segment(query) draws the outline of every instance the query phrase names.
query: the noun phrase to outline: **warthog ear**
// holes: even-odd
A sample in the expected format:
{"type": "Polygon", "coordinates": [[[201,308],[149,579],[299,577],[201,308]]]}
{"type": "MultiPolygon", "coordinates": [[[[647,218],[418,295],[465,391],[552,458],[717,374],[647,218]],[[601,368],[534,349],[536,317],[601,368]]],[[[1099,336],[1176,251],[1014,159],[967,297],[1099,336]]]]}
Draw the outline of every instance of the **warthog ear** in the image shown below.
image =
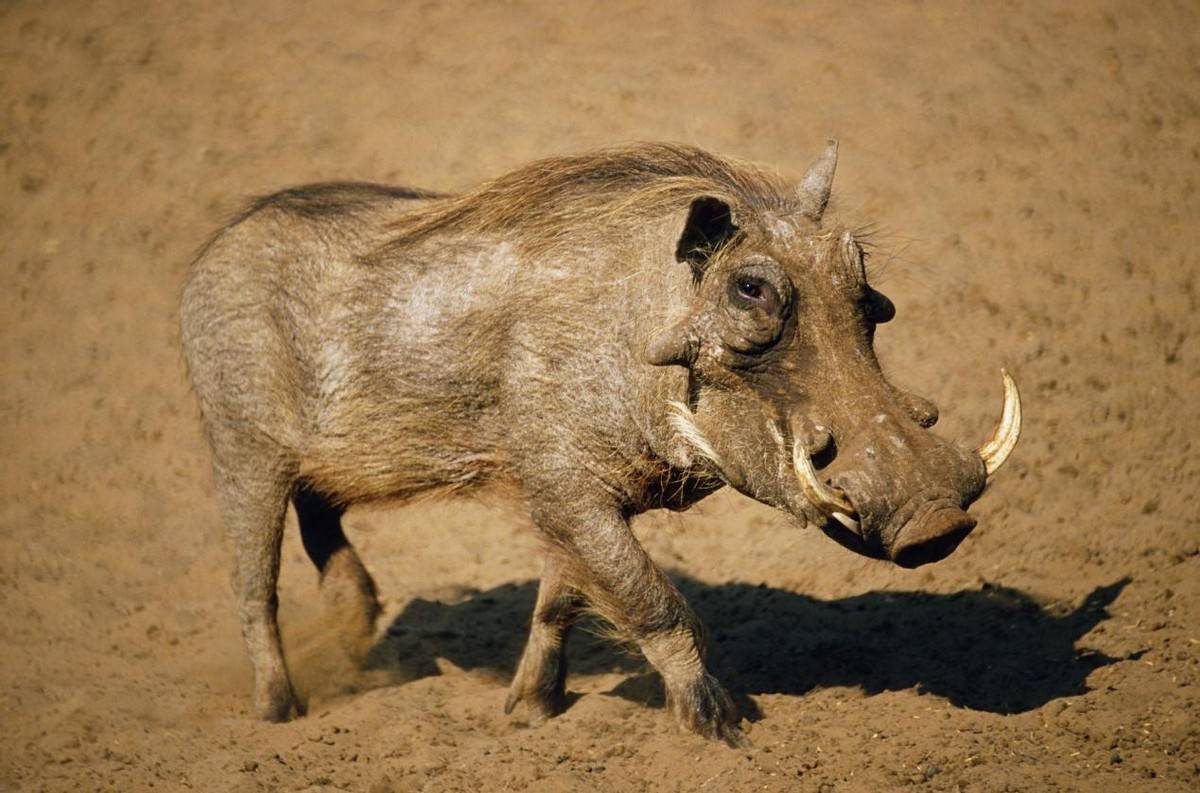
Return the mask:
{"type": "Polygon", "coordinates": [[[801,211],[814,222],[819,222],[830,197],[832,183],[837,162],[838,142],[830,138],[823,154],[811,164],[806,174],[797,188],[797,198],[801,206],[801,211]]]}
{"type": "Polygon", "coordinates": [[[706,196],[693,200],[683,232],[677,244],[676,257],[679,262],[687,261],[691,266],[694,278],[698,281],[702,276],[710,258],[721,245],[737,231],[729,204],[717,198],[706,196]]]}

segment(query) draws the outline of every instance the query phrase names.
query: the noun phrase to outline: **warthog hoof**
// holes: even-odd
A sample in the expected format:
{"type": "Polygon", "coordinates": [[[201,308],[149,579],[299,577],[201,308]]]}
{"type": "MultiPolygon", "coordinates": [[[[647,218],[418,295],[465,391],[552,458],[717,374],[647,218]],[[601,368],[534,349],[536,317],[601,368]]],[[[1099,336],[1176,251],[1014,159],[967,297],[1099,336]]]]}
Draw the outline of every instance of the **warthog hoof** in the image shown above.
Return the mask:
{"type": "Polygon", "coordinates": [[[254,699],[256,712],[261,719],[276,723],[289,721],[304,714],[305,708],[296,696],[289,683],[285,679],[271,684],[256,692],[254,699]]]}
{"type": "Polygon", "coordinates": [[[710,739],[722,741],[733,748],[744,748],[750,745],[749,739],[740,728],[741,717],[731,698],[718,681],[705,671],[693,681],[674,690],[668,689],[668,703],[681,727],[710,739]]]}
{"type": "Polygon", "coordinates": [[[539,722],[559,714],[565,709],[565,670],[562,663],[561,653],[559,647],[536,647],[531,645],[526,649],[510,687],[504,708],[506,714],[511,713],[519,702],[525,702],[534,722],[539,722]]]}

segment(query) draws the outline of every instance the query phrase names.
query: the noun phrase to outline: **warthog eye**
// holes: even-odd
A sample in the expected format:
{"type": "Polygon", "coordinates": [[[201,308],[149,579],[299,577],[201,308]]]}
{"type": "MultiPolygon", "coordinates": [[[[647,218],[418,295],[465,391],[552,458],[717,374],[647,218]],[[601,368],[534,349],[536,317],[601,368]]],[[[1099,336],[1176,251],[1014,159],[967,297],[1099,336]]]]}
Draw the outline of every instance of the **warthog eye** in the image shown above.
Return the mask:
{"type": "Polygon", "coordinates": [[[761,284],[749,279],[742,279],[738,285],[739,293],[744,297],[753,301],[760,302],[763,298],[763,290],[761,284]]]}
{"type": "Polygon", "coordinates": [[[757,257],[747,262],[724,278],[725,293],[721,298],[724,321],[720,323],[721,347],[729,354],[729,365],[735,367],[759,364],[756,357],[767,350],[778,341],[784,329],[790,312],[793,287],[786,274],[778,264],[765,257],[757,257]]]}
{"type": "Polygon", "coordinates": [[[779,308],[781,301],[777,292],[771,284],[764,280],[756,277],[743,274],[738,276],[734,280],[734,290],[737,304],[744,308],[758,308],[768,313],[775,313],[779,308]]]}

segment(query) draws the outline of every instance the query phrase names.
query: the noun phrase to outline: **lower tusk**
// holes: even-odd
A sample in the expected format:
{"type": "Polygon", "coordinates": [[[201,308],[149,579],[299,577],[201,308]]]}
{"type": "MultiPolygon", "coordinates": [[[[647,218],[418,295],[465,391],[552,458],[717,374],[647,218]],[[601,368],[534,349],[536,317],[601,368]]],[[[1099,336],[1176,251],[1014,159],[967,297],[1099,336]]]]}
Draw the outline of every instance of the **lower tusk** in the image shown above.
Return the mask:
{"type": "Polygon", "coordinates": [[[701,457],[707,459],[718,472],[722,469],[721,459],[715,450],[696,424],[695,416],[686,404],[676,401],[669,401],[667,420],[680,437],[701,457]]]}
{"type": "Polygon", "coordinates": [[[826,514],[836,518],[838,512],[848,519],[855,512],[854,507],[840,490],[829,488],[818,480],[810,458],[798,439],[792,446],[793,464],[800,488],[806,499],[826,514]]]}
{"type": "Polygon", "coordinates": [[[860,533],[860,522],[843,513],[834,511],[831,516],[831,517],[839,523],[851,531],[857,534],[860,533]]]}
{"type": "Polygon", "coordinates": [[[1001,419],[995,430],[983,446],[979,448],[978,453],[984,464],[986,472],[989,477],[1004,464],[1013,450],[1019,438],[1022,418],[1020,397],[1015,381],[1003,368],[1001,372],[1004,384],[1005,395],[1001,419]]]}

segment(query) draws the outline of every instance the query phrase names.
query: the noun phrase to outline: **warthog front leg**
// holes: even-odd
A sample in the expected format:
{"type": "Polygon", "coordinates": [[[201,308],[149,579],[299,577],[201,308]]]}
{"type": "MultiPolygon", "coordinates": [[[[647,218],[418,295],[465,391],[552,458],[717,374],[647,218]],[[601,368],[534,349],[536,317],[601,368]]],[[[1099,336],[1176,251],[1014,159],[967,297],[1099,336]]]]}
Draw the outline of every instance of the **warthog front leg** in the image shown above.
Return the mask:
{"type": "Polygon", "coordinates": [[[702,625],[677,589],[651,560],[629,528],[628,522],[619,512],[602,510],[572,518],[560,513],[538,519],[539,524],[560,547],[559,558],[572,585],[582,593],[591,609],[636,643],[664,681],[669,707],[682,728],[737,746],[744,741],[739,715],[730,697],[704,666],[704,633],[702,625]]]}
{"type": "Polygon", "coordinates": [[[582,600],[578,592],[569,586],[564,575],[563,565],[554,550],[547,555],[526,647],[510,688],[505,705],[505,713],[511,713],[519,701],[525,701],[537,720],[548,718],[562,711],[565,705],[565,684],[567,668],[565,651],[567,636],[582,606],[582,600]]]}

